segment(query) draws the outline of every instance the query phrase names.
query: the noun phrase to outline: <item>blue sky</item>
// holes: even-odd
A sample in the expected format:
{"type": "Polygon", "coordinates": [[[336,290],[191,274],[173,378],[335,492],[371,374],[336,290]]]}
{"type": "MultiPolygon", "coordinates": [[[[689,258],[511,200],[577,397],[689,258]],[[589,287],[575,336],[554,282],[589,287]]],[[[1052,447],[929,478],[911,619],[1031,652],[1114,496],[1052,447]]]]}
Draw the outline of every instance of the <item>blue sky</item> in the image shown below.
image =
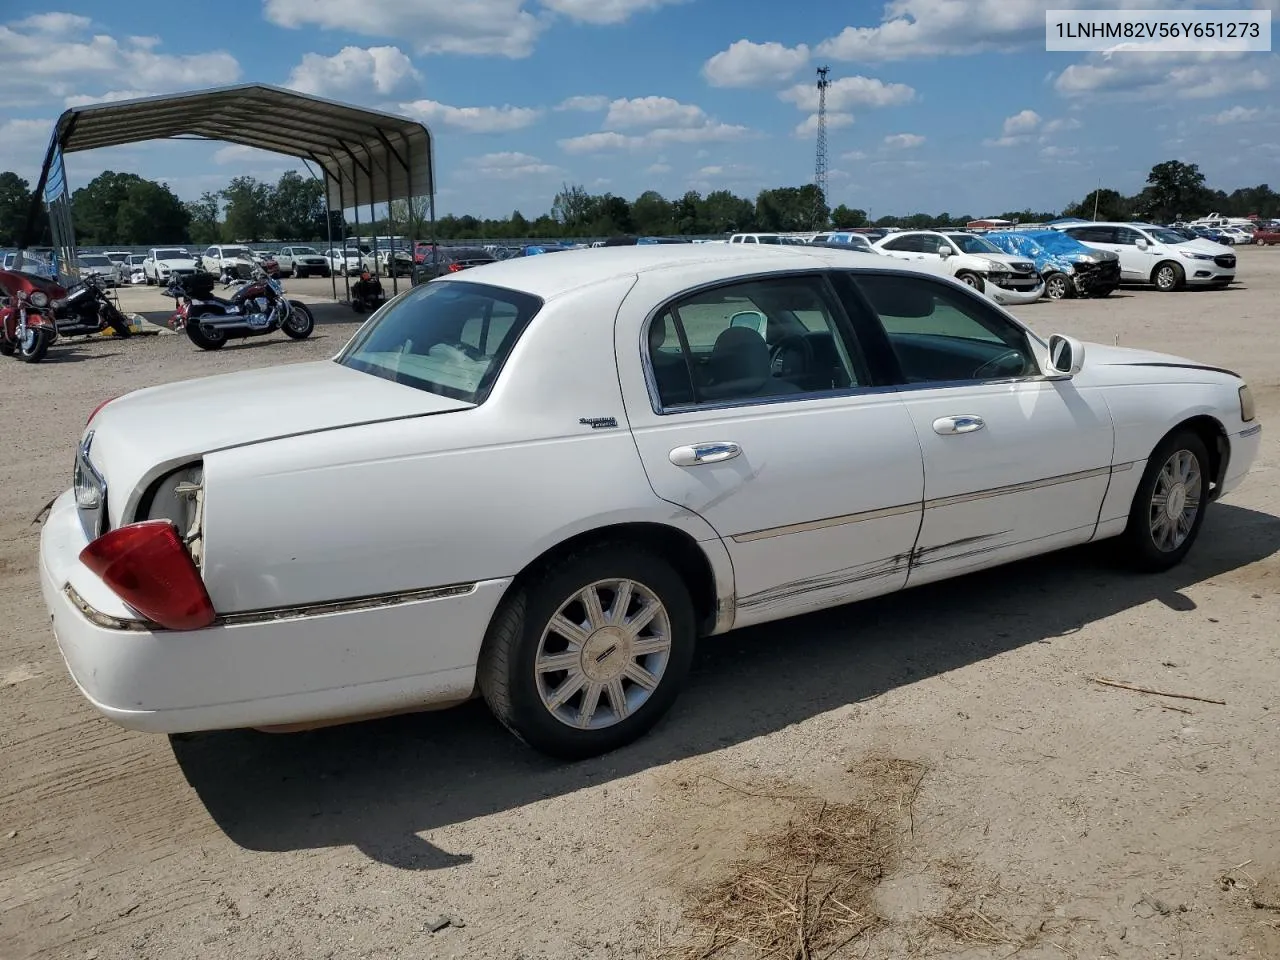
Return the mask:
{"type": "MultiPolygon", "coordinates": [[[[54,1],[36,5],[5,3],[0,28],[0,169],[14,169],[34,183],[52,123],[68,105],[250,81],[275,84],[419,118],[436,137],[438,211],[493,216],[543,213],[563,181],[632,198],[647,188],[670,195],[724,188],[752,197],[762,187],[803,184],[813,179],[814,69],[830,65],[830,201],[868,209],[874,217],[923,211],[987,215],[1007,209],[1055,209],[1082,196],[1099,182],[1127,193],[1139,189],[1151,165],[1169,158],[1198,163],[1213,186],[1229,189],[1280,180],[1280,53],[1132,53],[1112,55],[1044,52],[1044,10],[1048,7],[1269,8],[1280,21],[1280,0],[1226,0],[1194,3],[1154,0],[843,0],[224,0],[217,4],[54,1]]],[[[159,142],[70,155],[66,164],[74,188],[108,167],[166,181],[186,199],[244,172],[271,180],[295,165],[286,157],[213,144],[159,142]]]]}

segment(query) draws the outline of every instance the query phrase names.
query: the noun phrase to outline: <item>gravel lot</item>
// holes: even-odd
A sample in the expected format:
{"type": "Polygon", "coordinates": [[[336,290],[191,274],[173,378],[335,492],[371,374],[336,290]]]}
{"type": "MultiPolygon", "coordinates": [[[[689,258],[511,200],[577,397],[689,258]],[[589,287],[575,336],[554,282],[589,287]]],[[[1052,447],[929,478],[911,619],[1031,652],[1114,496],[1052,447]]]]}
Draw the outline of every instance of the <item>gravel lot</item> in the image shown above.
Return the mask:
{"type": "MultiPolygon", "coordinates": [[[[905,956],[1028,957],[1280,957],[1280,766],[1277,762],[1280,595],[1280,339],[1275,335],[1280,249],[1241,248],[1240,283],[1227,291],[1168,294],[1124,289],[1106,301],[1043,302],[1019,311],[1038,331],[1175,352],[1241,371],[1251,382],[1266,429],[1260,459],[1247,483],[1212,510],[1188,563],[1164,576],[1135,576],[1111,567],[1105,544],[721,638],[703,646],[691,686],[667,720],[641,744],[596,761],[560,767],[520,747],[478,705],[290,736],[232,732],[175,739],[130,733],[97,718],[68,679],[47,624],[37,582],[38,509],[69,484],[74,445],[90,408],[130,389],[199,375],[331,356],[358,326],[346,307],[322,308],[314,338],[299,344],[277,334],[205,354],[177,335],[57,346],[44,364],[0,363],[0,763],[0,957],[85,958],[606,958],[705,955],[711,934],[686,915],[708,885],[733,876],[753,834],[819,815],[802,797],[864,805],[882,843],[849,932],[872,926],[835,956],[905,956]],[[1092,675],[1224,701],[1226,705],[1151,696],[1089,682],[1092,675]],[[896,781],[873,771],[920,771],[896,781]],[[429,932],[442,915],[462,922],[429,932]]],[[[155,290],[128,289],[125,308],[163,308],[155,290]]],[[[290,292],[326,295],[328,281],[289,281],[290,292]]],[[[726,918],[720,934],[744,935],[726,918]]]]}

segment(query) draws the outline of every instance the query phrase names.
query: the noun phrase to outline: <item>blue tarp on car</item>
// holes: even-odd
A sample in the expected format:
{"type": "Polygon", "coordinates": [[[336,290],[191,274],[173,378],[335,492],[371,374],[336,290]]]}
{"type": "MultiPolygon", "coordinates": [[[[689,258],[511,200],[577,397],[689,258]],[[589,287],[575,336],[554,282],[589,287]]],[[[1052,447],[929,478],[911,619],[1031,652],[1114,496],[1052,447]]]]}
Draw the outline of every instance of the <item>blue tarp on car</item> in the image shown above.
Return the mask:
{"type": "Polygon", "coordinates": [[[1096,254],[1093,250],[1066,234],[1055,230],[1041,231],[1002,231],[985,234],[985,239],[993,243],[1006,253],[1026,257],[1034,260],[1037,271],[1043,275],[1054,270],[1070,274],[1074,264],[1082,257],[1096,254]]]}

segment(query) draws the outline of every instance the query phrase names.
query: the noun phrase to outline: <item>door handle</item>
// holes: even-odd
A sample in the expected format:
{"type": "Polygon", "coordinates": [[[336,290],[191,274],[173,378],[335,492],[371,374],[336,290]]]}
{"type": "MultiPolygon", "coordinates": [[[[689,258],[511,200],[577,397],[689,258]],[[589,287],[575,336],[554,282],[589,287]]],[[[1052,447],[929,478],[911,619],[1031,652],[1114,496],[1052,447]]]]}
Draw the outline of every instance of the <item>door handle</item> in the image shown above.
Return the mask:
{"type": "Polygon", "coordinates": [[[670,462],[678,466],[692,466],[720,462],[737,457],[741,452],[740,446],[733,442],[709,442],[673,448],[669,455],[670,462]]]}
{"type": "Polygon", "coordinates": [[[986,422],[980,417],[972,415],[961,415],[941,418],[934,421],[933,426],[934,431],[941,435],[953,435],[971,433],[983,429],[986,422]]]}

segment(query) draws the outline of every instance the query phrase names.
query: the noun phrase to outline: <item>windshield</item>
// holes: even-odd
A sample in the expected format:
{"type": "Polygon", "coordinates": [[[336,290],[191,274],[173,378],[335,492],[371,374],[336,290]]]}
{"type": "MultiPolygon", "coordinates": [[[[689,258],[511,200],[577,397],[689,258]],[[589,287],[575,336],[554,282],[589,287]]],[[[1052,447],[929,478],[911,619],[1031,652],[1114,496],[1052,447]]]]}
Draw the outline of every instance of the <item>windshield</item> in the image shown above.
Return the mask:
{"type": "Polygon", "coordinates": [[[762,244],[781,244],[782,242],[780,238],[776,236],[764,235],[757,235],[757,241],[762,244]]]}
{"type": "Polygon", "coordinates": [[[434,282],[420,285],[386,307],[335,360],[342,365],[432,393],[475,404],[483,403],[520,334],[543,305],[541,298],[515,290],[468,282],[434,282]]]}
{"type": "Polygon", "coordinates": [[[1187,242],[1188,238],[1179,233],[1169,229],[1161,228],[1149,229],[1146,231],[1152,238],[1158,242],[1168,244],[1179,244],[1187,242]]]}
{"type": "Polygon", "coordinates": [[[82,266],[98,267],[105,266],[109,267],[113,265],[112,261],[104,255],[86,255],[79,258],[79,265],[82,266]]]}
{"type": "Polygon", "coordinates": [[[1004,253],[999,248],[984,238],[975,235],[961,234],[948,234],[948,239],[964,253],[973,254],[997,254],[1004,253]]]}
{"type": "Polygon", "coordinates": [[[250,256],[249,249],[242,247],[225,247],[220,251],[223,258],[246,258],[250,256]]]}
{"type": "Polygon", "coordinates": [[[155,259],[159,260],[178,259],[189,259],[189,255],[185,250],[177,249],[157,249],[155,252],[155,259]]]}
{"type": "Polygon", "coordinates": [[[293,247],[292,250],[294,255],[319,255],[316,249],[309,247],[293,247]]]}

